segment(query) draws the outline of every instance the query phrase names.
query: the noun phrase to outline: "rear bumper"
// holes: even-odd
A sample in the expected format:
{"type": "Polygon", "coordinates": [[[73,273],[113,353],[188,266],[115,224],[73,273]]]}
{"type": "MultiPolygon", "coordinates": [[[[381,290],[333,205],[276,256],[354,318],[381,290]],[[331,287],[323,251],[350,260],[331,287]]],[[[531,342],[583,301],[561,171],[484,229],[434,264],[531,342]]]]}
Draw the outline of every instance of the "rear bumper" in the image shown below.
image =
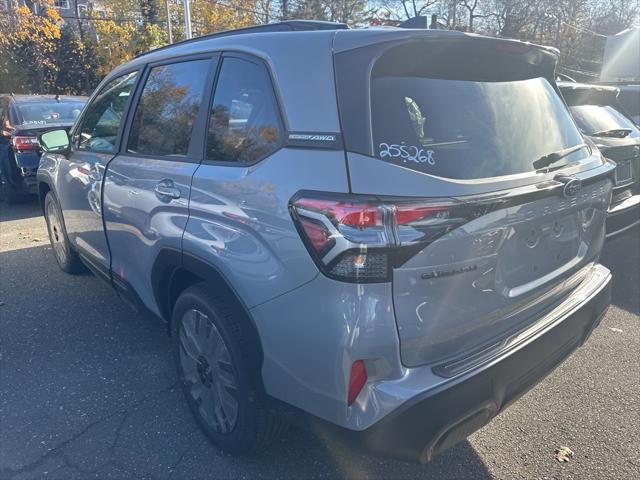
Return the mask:
{"type": "Polygon", "coordinates": [[[606,221],[606,235],[608,239],[622,233],[640,224],[640,194],[636,194],[628,198],[619,204],[614,206],[609,210],[606,221]]]}
{"type": "Polygon", "coordinates": [[[19,153],[11,155],[7,145],[0,145],[0,169],[5,183],[10,184],[12,193],[19,194],[26,194],[37,193],[38,189],[36,176],[38,166],[39,156],[33,152],[25,153],[19,153]]]}
{"type": "Polygon", "coordinates": [[[611,275],[603,266],[597,266],[599,279],[588,296],[542,331],[503,356],[469,373],[412,398],[369,428],[361,431],[339,429],[338,435],[363,446],[369,451],[415,461],[428,462],[434,455],[455,444],[486,424],[511,403],[522,395],[549,373],[573,351],[585,342],[606,312],[611,298],[611,275]]]}

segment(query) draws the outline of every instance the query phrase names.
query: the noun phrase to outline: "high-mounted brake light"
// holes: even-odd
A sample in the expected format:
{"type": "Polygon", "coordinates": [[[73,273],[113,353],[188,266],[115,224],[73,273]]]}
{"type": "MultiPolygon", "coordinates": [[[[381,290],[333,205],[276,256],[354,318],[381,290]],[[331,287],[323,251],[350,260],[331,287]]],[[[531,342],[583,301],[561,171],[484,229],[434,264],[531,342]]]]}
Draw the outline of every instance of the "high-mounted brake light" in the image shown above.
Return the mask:
{"type": "Polygon", "coordinates": [[[291,206],[292,216],[309,251],[321,270],[330,277],[345,281],[367,283],[389,281],[392,269],[400,265],[435,239],[474,217],[467,207],[447,201],[383,201],[355,195],[311,195],[293,199],[291,206]]]}
{"type": "Polygon", "coordinates": [[[37,149],[39,147],[39,143],[37,137],[23,136],[16,136],[12,138],[13,148],[18,151],[33,150],[37,149]]]}

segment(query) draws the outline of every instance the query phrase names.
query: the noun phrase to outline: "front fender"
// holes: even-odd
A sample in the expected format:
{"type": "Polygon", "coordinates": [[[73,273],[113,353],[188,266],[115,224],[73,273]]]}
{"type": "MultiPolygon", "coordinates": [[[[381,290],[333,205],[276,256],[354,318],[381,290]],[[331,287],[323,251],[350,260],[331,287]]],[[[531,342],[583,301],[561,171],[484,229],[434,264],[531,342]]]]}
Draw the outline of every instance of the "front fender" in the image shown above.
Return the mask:
{"type": "Polygon", "coordinates": [[[40,204],[42,207],[44,204],[44,197],[49,190],[56,192],[56,183],[59,161],[54,154],[45,154],[44,153],[40,158],[36,177],[38,185],[38,192],[40,204]]]}

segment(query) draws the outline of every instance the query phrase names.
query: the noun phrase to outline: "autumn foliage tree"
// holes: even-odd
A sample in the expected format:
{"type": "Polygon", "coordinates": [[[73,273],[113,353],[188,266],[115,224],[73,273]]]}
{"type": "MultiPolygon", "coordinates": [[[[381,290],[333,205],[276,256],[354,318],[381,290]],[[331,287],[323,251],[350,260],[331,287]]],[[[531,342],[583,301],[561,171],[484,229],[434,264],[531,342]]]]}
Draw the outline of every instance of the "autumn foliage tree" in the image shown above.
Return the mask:
{"type": "Polygon", "coordinates": [[[77,30],[65,23],[61,30],[61,35],[57,45],[55,60],[58,68],[55,84],[55,93],[68,94],[89,93],[101,77],[95,53],[95,45],[91,42],[83,41],[77,30]]]}
{"type": "Polygon", "coordinates": [[[59,26],[61,19],[57,11],[53,7],[53,0],[42,0],[37,14],[25,5],[17,8],[9,15],[3,15],[0,19],[0,71],[0,90],[9,91],[46,92],[54,87],[59,66],[55,60],[58,41],[62,33],[59,26]]]}

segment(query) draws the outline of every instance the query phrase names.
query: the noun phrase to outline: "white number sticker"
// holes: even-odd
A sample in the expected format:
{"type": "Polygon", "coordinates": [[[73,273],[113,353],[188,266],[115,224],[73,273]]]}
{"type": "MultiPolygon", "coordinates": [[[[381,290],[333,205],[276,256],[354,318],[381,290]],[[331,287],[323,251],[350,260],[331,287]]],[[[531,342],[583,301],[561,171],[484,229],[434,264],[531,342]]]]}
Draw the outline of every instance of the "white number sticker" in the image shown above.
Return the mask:
{"type": "Polygon", "coordinates": [[[393,158],[402,158],[404,163],[405,162],[409,161],[417,163],[426,163],[431,166],[435,166],[436,162],[433,150],[427,150],[414,146],[408,146],[403,143],[401,144],[397,144],[379,143],[379,157],[384,158],[388,157],[393,158]]]}

